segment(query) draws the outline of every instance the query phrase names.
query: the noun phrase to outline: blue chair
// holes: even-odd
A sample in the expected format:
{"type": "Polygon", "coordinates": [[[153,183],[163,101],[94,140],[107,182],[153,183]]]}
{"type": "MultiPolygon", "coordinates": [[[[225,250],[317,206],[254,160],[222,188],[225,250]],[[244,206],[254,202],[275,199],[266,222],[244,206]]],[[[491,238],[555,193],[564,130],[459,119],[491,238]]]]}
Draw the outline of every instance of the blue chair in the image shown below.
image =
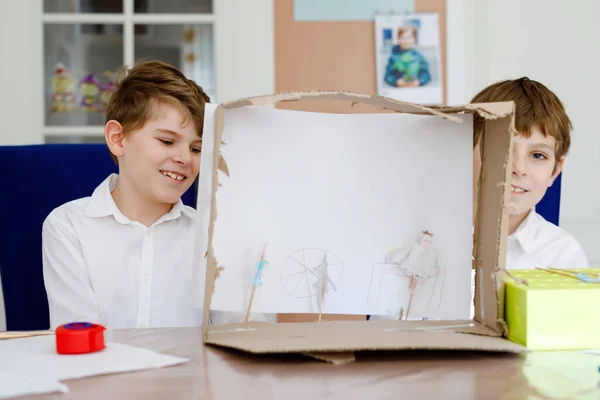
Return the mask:
{"type": "Polygon", "coordinates": [[[557,178],[553,184],[547,191],[545,195],[536,207],[536,212],[542,216],[548,221],[558,226],[559,224],[560,206],[562,173],[557,178]]]}
{"type": "MultiPolygon", "coordinates": [[[[20,330],[40,330],[49,328],[49,312],[47,298],[43,280],[42,265],[41,229],[44,220],[53,209],[69,201],[91,195],[96,187],[112,172],[118,171],[105,144],[51,144],[46,145],[12,146],[0,146],[0,168],[3,172],[4,180],[0,188],[0,275],[4,297],[7,330],[11,331],[20,330]]],[[[197,182],[181,197],[185,204],[195,207],[197,182]]]]}

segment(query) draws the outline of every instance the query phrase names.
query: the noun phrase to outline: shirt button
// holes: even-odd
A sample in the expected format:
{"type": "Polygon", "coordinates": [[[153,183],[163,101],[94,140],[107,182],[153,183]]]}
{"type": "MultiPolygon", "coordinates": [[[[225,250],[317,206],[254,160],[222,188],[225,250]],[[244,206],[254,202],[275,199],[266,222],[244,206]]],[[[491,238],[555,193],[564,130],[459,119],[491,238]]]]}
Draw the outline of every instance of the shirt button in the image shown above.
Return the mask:
{"type": "Polygon", "coordinates": [[[148,274],[144,273],[142,276],[142,280],[146,282],[147,282],[149,278],[148,279],[148,274]]]}

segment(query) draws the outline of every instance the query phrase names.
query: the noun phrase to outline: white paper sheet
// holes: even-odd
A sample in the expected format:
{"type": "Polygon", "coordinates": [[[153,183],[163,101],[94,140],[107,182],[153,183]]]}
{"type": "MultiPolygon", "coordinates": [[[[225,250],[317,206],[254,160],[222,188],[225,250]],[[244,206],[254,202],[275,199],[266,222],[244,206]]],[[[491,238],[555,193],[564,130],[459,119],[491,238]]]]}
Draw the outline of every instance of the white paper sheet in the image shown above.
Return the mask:
{"type": "Polygon", "coordinates": [[[188,359],[175,357],[161,354],[148,350],[118,343],[108,343],[106,349],[95,353],[76,355],[60,355],[56,353],[55,335],[0,341],[0,378],[10,375],[15,378],[14,384],[0,384],[0,398],[11,396],[59,391],[64,391],[65,387],[59,381],[74,379],[106,374],[119,373],[177,365],[188,361],[188,359]]]}
{"type": "Polygon", "coordinates": [[[2,371],[0,374],[0,399],[14,398],[20,396],[53,393],[68,393],[68,387],[55,379],[39,377],[18,375],[10,372],[2,371]]]}
{"type": "Polygon", "coordinates": [[[227,163],[231,178],[220,173],[214,246],[218,263],[225,268],[217,280],[211,306],[212,310],[245,311],[262,249],[266,242],[268,267],[264,270],[262,284],[256,291],[252,312],[318,312],[318,266],[326,261],[329,279],[323,312],[328,313],[363,314],[392,314],[406,308],[410,278],[386,259],[391,249],[406,250],[417,244],[424,229],[433,233],[433,248],[441,258],[445,271],[445,279],[430,278],[423,282],[414,297],[410,315],[435,318],[469,318],[472,241],[472,124],[470,115],[463,115],[464,123],[451,122],[438,117],[397,114],[342,115],[300,112],[257,107],[246,107],[226,111],[222,153],[227,163]],[[382,280],[376,277],[379,268],[386,268],[393,274],[382,280]]]}

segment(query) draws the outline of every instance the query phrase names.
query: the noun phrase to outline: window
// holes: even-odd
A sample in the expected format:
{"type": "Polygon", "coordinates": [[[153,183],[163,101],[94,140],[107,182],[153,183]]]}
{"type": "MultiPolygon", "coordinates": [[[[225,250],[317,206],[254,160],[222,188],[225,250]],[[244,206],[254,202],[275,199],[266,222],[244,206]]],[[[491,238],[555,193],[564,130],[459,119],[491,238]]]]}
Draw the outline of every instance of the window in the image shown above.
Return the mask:
{"type": "Polygon", "coordinates": [[[158,59],[178,67],[182,72],[202,86],[214,103],[215,95],[213,36],[214,17],[212,0],[43,0],[43,85],[43,133],[47,142],[103,142],[104,110],[105,100],[112,90],[111,82],[118,70],[124,65],[130,66],[141,59],[158,59]]]}

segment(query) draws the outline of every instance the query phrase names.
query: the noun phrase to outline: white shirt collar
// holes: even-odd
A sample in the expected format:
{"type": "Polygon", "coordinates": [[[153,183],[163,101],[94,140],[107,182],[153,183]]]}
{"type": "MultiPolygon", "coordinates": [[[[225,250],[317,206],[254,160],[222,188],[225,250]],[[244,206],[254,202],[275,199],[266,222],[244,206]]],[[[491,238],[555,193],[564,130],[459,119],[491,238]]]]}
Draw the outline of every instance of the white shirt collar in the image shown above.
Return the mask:
{"type": "Polygon", "coordinates": [[[520,245],[525,253],[527,253],[534,250],[539,224],[538,215],[534,209],[532,209],[524,220],[513,234],[508,237],[511,238],[515,238],[520,245]]]}
{"type": "MultiPolygon", "coordinates": [[[[131,220],[122,213],[117,206],[111,194],[116,186],[118,179],[118,174],[113,173],[102,182],[94,191],[92,195],[85,211],[85,215],[92,217],[100,217],[113,216],[117,222],[124,224],[129,224],[135,222],[131,220]]],[[[180,198],[173,206],[171,210],[156,221],[153,225],[179,218],[182,214],[188,218],[195,219],[195,213],[190,211],[186,206],[185,208],[180,198]]]]}

